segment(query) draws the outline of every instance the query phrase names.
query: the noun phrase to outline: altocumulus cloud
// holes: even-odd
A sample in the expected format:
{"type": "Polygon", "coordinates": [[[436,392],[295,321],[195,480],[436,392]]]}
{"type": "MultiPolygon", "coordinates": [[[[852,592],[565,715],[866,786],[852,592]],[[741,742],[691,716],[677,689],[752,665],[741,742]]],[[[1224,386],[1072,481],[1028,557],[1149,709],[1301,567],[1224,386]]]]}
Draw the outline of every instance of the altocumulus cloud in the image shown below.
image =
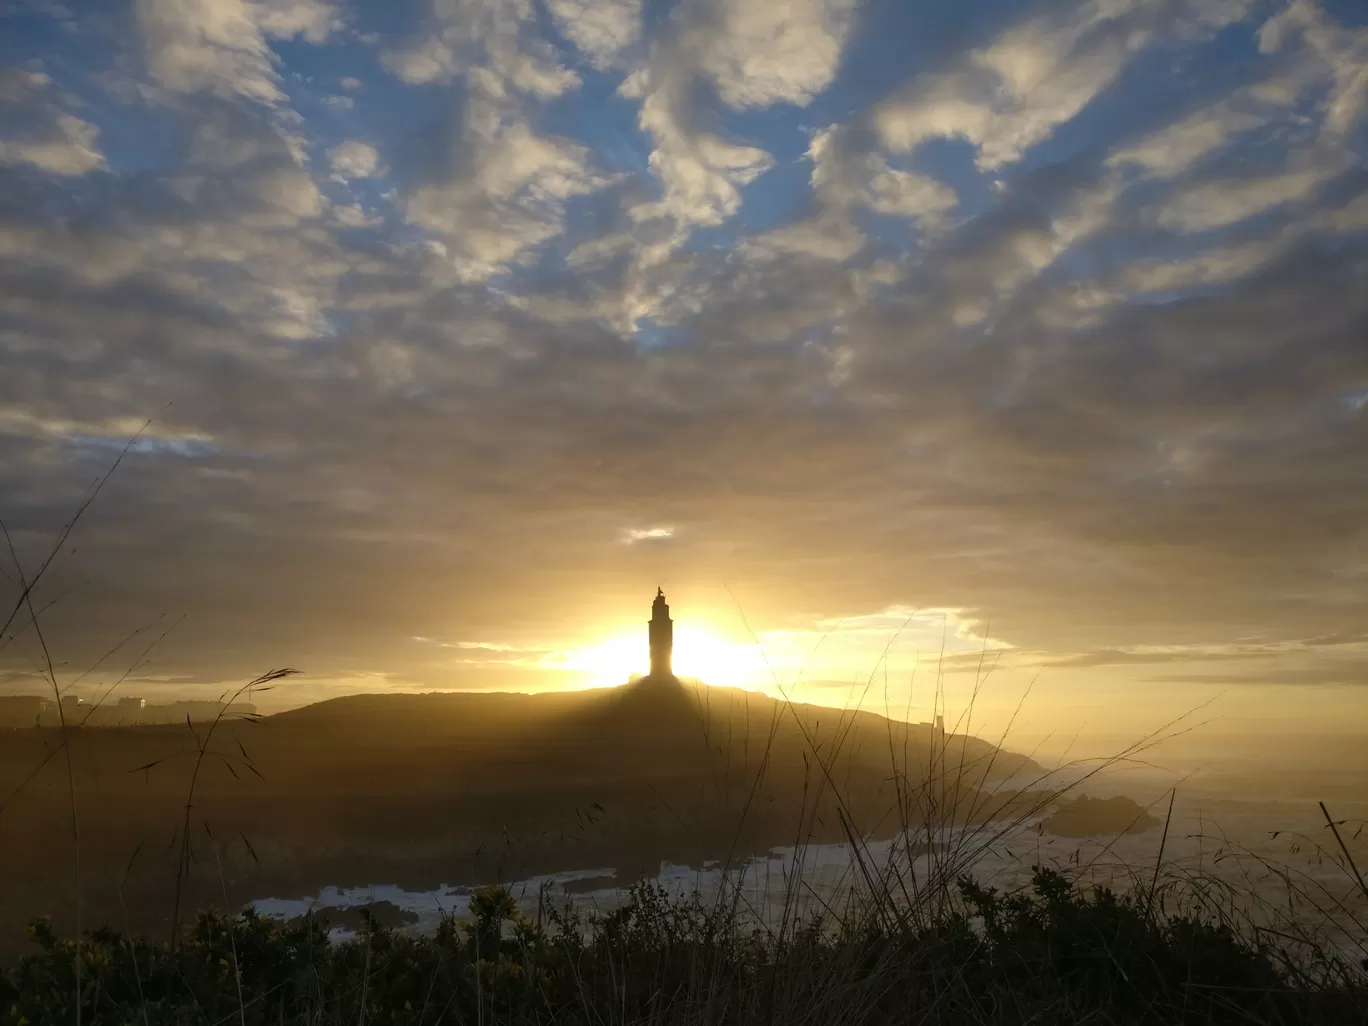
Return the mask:
{"type": "MultiPolygon", "coordinates": [[[[85,582],[53,611],[50,638],[76,664],[163,613],[191,614],[158,652],[163,671],[209,680],[286,661],[341,676],[383,668],[413,682],[458,684],[448,653],[411,637],[511,637],[636,607],[643,580],[752,581],[748,611],[759,625],[870,616],[894,607],[956,609],[1019,650],[1082,665],[1173,659],[1187,645],[1197,661],[1240,637],[1278,645],[1359,629],[1368,615],[1368,409],[1368,17],[1357,5],[1306,0],[1135,0],[858,5],[854,0],[414,0],[400,13],[368,0],[138,0],[127,10],[24,4],[0,16],[0,511],[30,565],[129,426],[161,410],[151,443],[129,454],[51,585],[85,582]]],[[[22,643],[2,657],[25,668],[22,643]]]]}
{"type": "Polygon", "coordinates": [[[666,525],[646,528],[634,528],[625,530],[622,535],[622,540],[628,544],[634,544],[640,542],[661,541],[673,538],[675,533],[674,528],[666,525]]]}

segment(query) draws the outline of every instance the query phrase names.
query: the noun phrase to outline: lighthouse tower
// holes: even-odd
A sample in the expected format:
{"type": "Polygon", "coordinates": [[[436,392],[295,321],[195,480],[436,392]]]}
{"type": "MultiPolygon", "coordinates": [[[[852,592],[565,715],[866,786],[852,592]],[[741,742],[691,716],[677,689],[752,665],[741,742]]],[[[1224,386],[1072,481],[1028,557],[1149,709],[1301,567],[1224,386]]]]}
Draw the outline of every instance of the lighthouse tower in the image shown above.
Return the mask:
{"type": "Polygon", "coordinates": [[[668,680],[673,678],[672,663],[673,631],[673,622],[669,614],[669,608],[662,591],[659,587],[652,606],[652,616],[648,624],[650,652],[650,679],[668,680]]]}

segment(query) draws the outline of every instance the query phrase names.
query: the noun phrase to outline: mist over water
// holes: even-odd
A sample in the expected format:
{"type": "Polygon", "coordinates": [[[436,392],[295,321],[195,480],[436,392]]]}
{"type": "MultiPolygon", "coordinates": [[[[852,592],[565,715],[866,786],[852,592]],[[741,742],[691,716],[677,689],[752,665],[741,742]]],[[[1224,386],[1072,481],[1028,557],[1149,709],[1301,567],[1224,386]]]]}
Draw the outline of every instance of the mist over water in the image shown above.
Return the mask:
{"type": "MultiPolygon", "coordinates": [[[[566,904],[602,914],[628,902],[632,885],[650,882],[679,900],[698,896],[707,903],[736,901],[748,923],[773,930],[815,914],[838,915],[886,889],[912,906],[919,895],[967,877],[1006,892],[1028,891],[1037,867],[1057,869],[1082,885],[1125,892],[1160,884],[1164,909],[1174,914],[1216,906],[1239,913],[1249,928],[1286,929],[1289,923],[1308,930],[1350,958],[1368,957],[1360,925],[1368,916],[1368,900],[1319,810],[1315,791],[1284,780],[1274,796],[1259,791],[1273,780],[1255,775],[1246,759],[1208,760],[1206,775],[1141,766],[1106,768],[1070,766],[1050,772],[1050,785],[1062,792],[1058,805],[1072,804],[1080,794],[1097,800],[1123,796],[1136,802],[1134,819],[1092,827],[1086,836],[1060,836],[1051,826],[1052,807],[1022,820],[961,827],[930,826],[893,837],[839,843],[780,844],[753,856],[687,865],[666,862],[637,876],[610,866],[576,868],[530,876],[509,875],[468,880],[420,891],[381,882],[359,887],[324,887],[306,896],[261,896],[249,903],[263,914],[286,920],[311,912],[335,922],[344,911],[381,906],[399,913],[391,922],[405,930],[430,933],[448,915],[463,920],[470,897],[486,886],[506,885],[529,917],[566,904]]],[[[1368,852],[1368,797],[1336,802],[1332,812],[1360,869],[1368,852]]],[[[999,788],[1040,786],[1040,774],[1033,772],[997,781],[999,788]]],[[[1368,795],[1361,780],[1351,780],[1359,796],[1368,795]]],[[[350,936],[353,931],[340,926],[334,936],[350,936]]]]}

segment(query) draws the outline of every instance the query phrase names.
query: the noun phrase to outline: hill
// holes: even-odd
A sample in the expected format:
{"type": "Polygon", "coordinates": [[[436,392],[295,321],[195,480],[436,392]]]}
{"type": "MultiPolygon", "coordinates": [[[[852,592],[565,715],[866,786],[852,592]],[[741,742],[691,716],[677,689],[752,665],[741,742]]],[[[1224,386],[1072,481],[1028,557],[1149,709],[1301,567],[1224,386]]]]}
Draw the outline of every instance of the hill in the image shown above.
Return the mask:
{"type": "MultiPolygon", "coordinates": [[[[576,868],[611,866],[628,876],[657,869],[662,859],[688,864],[750,854],[802,838],[843,840],[838,805],[860,833],[887,836],[899,820],[929,815],[921,793],[938,790],[962,818],[991,816],[1007,799],[990,795],[994,781],[1035,768],[1029,760],[972,737],[937,735],[929,725],[900,723],[874,714],[783,703],[755,693],[648,679],[617,688],[541,695],[487,694],[363,695],[334,699],[260,720],[225,720],[200,761],[191,813],[194,862],[193,904],[316,893],[323,885],[474,883],[576,868]]],[[[82,821],[82,857],[88,904],[109,898],[108,921],[121,922],[127,907],[145,929],[167,919],[179,834],[203,726],[73,730],[72,743],[82,821]],[[125,908],[112,902],[117,879],[125,908]]],[[[56,730],[7,731],[0,753],[0,802],[46,759],[49,763],[0,811],[0,872],[19,885],[0,894],[0,945],[31,915],[62,911],[71,898],[70,829],[66,778],[56,730]]]]}

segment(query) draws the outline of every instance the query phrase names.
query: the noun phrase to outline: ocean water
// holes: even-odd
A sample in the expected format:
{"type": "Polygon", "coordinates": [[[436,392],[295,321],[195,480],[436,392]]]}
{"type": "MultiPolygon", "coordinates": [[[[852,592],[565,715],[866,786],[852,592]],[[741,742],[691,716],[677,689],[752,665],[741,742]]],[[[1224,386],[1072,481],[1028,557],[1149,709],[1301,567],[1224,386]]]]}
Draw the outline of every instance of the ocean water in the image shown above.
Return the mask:
{"type": "MultiPolygon", "coordinates": [[[[1179,790],[1165,836],[1166,791],[1141,793],[1144,784],[1132,775],[1120,783],[1161,822],[1143,833],[1083,838],[1055,837],[1043,828],[1043,815],[1021,822],[952,829],[859,843],[781,846],[732,866],[662,864],[650,879],[675,897],[736,898],[744,915],[770,929],[816,913],[840,914],[875,891],[886,890],[904,903],[966,875],[1004,892],[1029,888],[1036,866],[1056,868],[1085,886],[1107,886],[1119,891],[1159,881],[1167,912],[1210,910],[1217,905],[1238,917],[1246,930],[1310,931],[1356,961],[1368,957],[1368,901],[1314,801],[1249,799],[1179,790]]],[[[354,908],[385,901],[416,918],[406,929],[430,933],[446,915],[464,919],[471,896],[484,885],[507,885],[528,915],[569,903],[583,911],[607,911],[625,904],[632,881],[621,877],[613,866],[604,866],[509,880],[492,880],[415,892],[385,883],[353,888],[323,887],[314,897],[285,899],[264,896],[252,904],[263,914],[287,919],[314,910],[354,908]]],[[[1358,870],[1368,869],[1368,801],[1333,809],[1358,870]]],[[[1081,790],[1097,798],[1112,795],[1118,782],[1092,779],[1081,790]]]]}

